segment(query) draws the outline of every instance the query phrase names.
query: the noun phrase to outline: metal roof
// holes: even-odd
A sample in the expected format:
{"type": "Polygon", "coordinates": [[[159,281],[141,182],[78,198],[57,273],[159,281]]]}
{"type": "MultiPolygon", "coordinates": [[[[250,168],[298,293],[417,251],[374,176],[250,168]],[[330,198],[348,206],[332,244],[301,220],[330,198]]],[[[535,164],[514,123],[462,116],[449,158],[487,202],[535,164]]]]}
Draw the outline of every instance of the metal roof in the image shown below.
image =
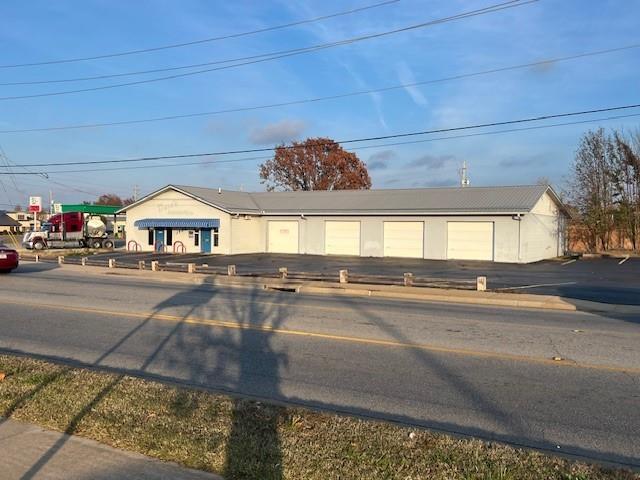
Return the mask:
{"type": "Polygon", "coordinates": [[[549,190],[556,202],[562,207],[557,196],[550,187],[542,185],[490,187],[470,187],[407,189],[355,190],[272,192],[242,192],[198,187],[170,185],[147,196],[122,210],[125,210],[168,189],[176,190],[232,214],[294,215],[307,214],[364,215],[387,214],[431,214],[435,215],[458,214],[513,214],[530,212],[543,194],[549,190]]]}
{"type": "Polygon", "coordinates": [[[79,212],[98,215],[114,215],[123,207],[119,206],[104,205],[84,204],[62,204],[61,207],[62,212],[79,212]]]}
{"type": "Polygon", "coordinates": [[[0,212],[0,226],[18,227],[22,226],[20,222],[12,218],[4,212],[0,212]]]}
{"type": "Polygon", "coordinates": [[[258,213],[262,210],[254,201],[252,197],[253,193],[227,190],[221,190],[201,187],[183,186],[176,185],[175,188],[219,207],[228,212],[235,213],[239,212],[244,213],[258,213]]]}

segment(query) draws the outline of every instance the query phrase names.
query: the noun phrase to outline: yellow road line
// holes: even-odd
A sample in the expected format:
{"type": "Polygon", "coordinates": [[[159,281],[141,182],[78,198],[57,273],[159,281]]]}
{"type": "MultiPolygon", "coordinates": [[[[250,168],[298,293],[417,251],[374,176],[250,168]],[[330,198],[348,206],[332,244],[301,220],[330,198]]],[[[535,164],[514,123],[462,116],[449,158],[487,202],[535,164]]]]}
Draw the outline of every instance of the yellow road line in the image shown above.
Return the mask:
{"type": "Polygon", "coordinates": [[[640,375],[640,369],[614,366],[558,361],[551,359],[475,350],[445,347],[427,344],[416,344],[397,341],[338,335],[287,329],[276,328],[269,326],[253,325],[241,323],[235,321],[215,320],[163,314],[155,312],[124,312],[102,309],[66,306],[38,303],[26,305],[22,302],[16,302],[0,300],[0,304],[7,304],[74,312],[155,320],[232,329],[256,331],[270,333],[355,343],[391,347],[396,347],[467,356],[543,364],[547,365],[566,366],[616,372],[636,373],[640,375]]]}

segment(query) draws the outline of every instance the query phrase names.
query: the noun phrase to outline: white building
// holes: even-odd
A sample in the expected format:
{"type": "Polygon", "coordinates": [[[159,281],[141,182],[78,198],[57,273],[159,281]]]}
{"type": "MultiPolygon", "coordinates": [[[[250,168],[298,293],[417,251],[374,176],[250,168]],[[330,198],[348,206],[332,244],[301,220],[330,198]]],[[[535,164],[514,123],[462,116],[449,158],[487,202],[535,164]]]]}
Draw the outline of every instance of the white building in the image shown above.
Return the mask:
{"type": "Polygon", "coordinates": [[[552,188],[545,186],[472,187],[387,190],[264,192],[253,193],[194,187],[169,185],[122,209],[126,214],[126,234],[129,248],[145,251],[196,252],[231,254],[263,252],[438,259],[458,259],[521,263],[532,262],[564,254],[567,212],[552,188]]]}

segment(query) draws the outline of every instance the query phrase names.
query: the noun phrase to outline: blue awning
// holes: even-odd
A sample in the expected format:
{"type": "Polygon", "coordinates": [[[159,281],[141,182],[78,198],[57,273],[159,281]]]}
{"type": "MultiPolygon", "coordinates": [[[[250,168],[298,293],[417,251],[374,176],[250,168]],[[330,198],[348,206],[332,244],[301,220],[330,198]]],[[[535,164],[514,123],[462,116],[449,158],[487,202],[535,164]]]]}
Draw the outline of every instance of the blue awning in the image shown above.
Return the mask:
{"type": "Polygon", "coordinates": [[[155,219],[151,218],[149,219],[143,219],[135,221],[134,225],[139,228],[171,228],[194,229],[219,228],[220,223],[219,219],[184,219],[162,218],[155,219]]]}

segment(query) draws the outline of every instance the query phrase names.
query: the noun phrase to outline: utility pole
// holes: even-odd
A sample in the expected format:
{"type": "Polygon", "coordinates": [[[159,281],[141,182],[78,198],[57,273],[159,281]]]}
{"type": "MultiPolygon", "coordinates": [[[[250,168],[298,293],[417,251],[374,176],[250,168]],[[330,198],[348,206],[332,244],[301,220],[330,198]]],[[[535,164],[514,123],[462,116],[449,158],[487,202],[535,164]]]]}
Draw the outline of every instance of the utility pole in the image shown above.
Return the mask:
{"type": "Polygon", "coordinates": [[[466,161],[463,161],[463,163],[462,167],[459,171],[460,177],[460,181],[461,187],[465,187],[469,186],[470,182],[470,181],[468,177],[468,171],[466,161]]]}

